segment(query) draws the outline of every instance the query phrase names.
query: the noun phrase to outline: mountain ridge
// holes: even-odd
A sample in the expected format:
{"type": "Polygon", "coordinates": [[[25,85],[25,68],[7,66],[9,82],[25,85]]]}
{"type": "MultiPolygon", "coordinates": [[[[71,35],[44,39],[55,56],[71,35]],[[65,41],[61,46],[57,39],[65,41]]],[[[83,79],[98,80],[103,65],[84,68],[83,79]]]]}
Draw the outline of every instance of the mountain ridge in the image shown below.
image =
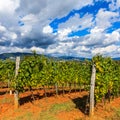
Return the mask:
{"type": "MultiPolygon", "coordinates": [[[[27,53],[23,52],[25,53],[20,52],[16,52],[14,53],[4,53],[0,54],[0,59],[4,59],[3,60],[10,58],[11,59],[15,59],[15,57],[20,56],[20,57],[29,56],[33,55],[33,53],[27,53]]],[[[44,55],[50,58],[50,57],[53,58],[58,59],[62,60],[60,59],[67,60],[79,60],[84,61],[85,59],[90,60],[92,59],[90,58],[81,57],[67,56],[62,56],[56,57],[48,55],[44,55]]],[[[120,60],[120,57],[116,57],[118,58],[111,58],[114,60],[120,60]]],[[[39,54],[37,55],[41,55],[43,54],[39,54]]]]}

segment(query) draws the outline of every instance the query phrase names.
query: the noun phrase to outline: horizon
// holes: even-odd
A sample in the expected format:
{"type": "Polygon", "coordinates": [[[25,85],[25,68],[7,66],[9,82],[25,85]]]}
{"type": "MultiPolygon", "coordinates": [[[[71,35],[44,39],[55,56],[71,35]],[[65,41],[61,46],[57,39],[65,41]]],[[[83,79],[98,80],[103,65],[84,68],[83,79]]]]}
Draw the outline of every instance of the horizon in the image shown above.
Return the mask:
{"type": "MultiPolygon", "coordinates": [[[[52,55],[39,54],[39,53],[36,53],[37,55],[43,55],[47,57],[59,58],[58,59],[78,59],[81,60],[81,59],[88,59],[91,60],[94,56],[90,58],[90,57],[76,57],[76,56],[52,56],[52,55]]],[[[35,54],[33,52],[10,52],[10,53],[8,52],[8,53],[0,53],[0,58],[1,58],[1,55],[2,57],[5,57],[5,59],[8,58],[8,56],[6,54],[14,54],[14,56],[9,56],[9,57],[15,57],[15,54],[21,54],[21,55],[23,54],[24,55],[26,54],[27,55],[27,54],[30,54],[30,55],[35,54]],[[3,56],[2,55],[3,55],[3,56]],[[4,56],[5,55],[5,56],[4,56]]],[[[120,60],[120,57],[110,57],[110,56],[104,56],[102,54],[97,54],[95,56],[97,56],[97,55],[101,55],[102,57],[110,57],[111,59],[113,59],[113,60],[120,60]]],[[[18,55],[17,56],[18,56],[18,55]]]]}
{"type": "Polygon", "coordinates": [[[61,1],[55,0],[34,0],[34,4],[31,0],[6,0],[2,1],[2,0],[0,2],[0,47],[1,49],[0,54],[9,52],[13,53],[14,52],[27,52],[29,53],[34,50],[39,54],[49,55],[57,57],[62,56],[80,57],[87,58],[91,58],[97,54],[102,54],[103,56],[107,56],[113,58],[120,58],[120,0],[90,0],[82,1],[78,0],[74,1],[74,0],[69,1],[69,0],[64,1],[60,0],[61,1]]]}

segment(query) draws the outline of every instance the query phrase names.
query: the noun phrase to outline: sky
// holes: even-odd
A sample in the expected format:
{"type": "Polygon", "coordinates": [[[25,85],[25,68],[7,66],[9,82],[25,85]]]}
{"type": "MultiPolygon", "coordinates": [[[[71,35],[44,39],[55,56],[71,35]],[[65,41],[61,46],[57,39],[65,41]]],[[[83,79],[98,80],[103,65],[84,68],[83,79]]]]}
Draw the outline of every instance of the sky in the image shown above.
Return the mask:
{"type": "Polygon", "coordinates": [[[35,50],[38,54],[42,54],[54,56],[66,56],[83,57],[90,58],[97,54],[100,54],[114,58],[116,57],[120,57],[120,0],[0,0],[0,53],[21,52],[31,52],[35,50]]]}

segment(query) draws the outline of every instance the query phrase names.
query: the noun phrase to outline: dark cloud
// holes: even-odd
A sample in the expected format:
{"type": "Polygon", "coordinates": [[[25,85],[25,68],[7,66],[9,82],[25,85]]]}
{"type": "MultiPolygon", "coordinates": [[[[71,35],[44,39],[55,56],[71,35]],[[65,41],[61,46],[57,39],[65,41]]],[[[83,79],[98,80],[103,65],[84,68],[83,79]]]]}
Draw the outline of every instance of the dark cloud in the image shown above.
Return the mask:
{"type": "Polygon", "coordinates": [[[16,46],[20,48],[30,48],[34,46],[46,49],[49,45],[54,44],[56,42],[54,37],[53,36],[41,35],[36,35],[36,36],[21,38],[23,37],[19,38],[20,39],[15,41],[15,43],[14,41],[12,45],[13,47],[16,46]]]}
{"type": "Polygon", "coordinates": [[[47,4],[47,0],[33,0],[35,1],[31,0],[20,0],[20,7],[16,9],[16,12],[22,15],[21,17],[25,15],[30,13],[37,14],[44,8],[45,8],[47,4]]]}
{"type": "Polygon", "coordinates": [[[9,41],[0,41],[0,46],[6,46],[6,47],[10,46],[11,42],[9,41]]]}

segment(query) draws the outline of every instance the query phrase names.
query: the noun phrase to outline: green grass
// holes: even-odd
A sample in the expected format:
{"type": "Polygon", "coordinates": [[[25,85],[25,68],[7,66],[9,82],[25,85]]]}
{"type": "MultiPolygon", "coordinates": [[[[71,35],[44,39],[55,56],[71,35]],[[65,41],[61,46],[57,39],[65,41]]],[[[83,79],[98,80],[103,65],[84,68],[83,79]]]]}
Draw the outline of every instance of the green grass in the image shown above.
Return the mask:
{"type": "Polygon", "coordinates": [[[49,110],[45,111],[42,111],[37,119],[38,120],[57,120],[57,119],[54,114],[49,112],[49,110]]]}
{"type": "Polygon", "coordinates": [[[65,103],[61,103],[52,105],[49,111],[55,114],[60,112],[64,111],[68,112],[74,109],[76,106],[73,102],[63,102],[65,103]]]}
{"type": "MultiPolygon", "coordinates": [[[[68,112],[73,110],[76,109],[76,105],[71,101],[69,101],[67,102],[61,103],[57,103],[50,106],[49,109],[44,110],[40,112],[34,116],[35,115],[31,112],[26,112],[25,110],[25,113],[14,118],[15,117],[11,118],[7,119],[8,118],[4,117],[4,120],[59,120],[56,118],[56,114],[60,113],[61,112],[68,112]]],[[[18,112],[22,110],[19,109],[15,112],[18,112]]]]}
{"type": "Polygon", "coordinates": [[[120,108],[114,108],[113,112],[114,110],[114,115],[108,118],[105,119],[108,120],[120,120],[120,108]]]}
{"type": "Polygon", "coordinates": [[[31,112],[27,112],[21,115],[16,117],[17,118],[9,117],[11,118],[5,117],[3,117],[5,118],[1,120],[33,120],[33,118],[34,118],[32,113],[31,112]]]}
{"type": "Polygon", "coordinates": [[[30,112],[28,112],[24,114],[15,118],[14,120],[24,120],[22,119],[27,120],[33,120],[32,117],[33,119],[33,114],[30,112]]]}
{"type": "Polygon", "coordinates": [[[41,112],[39,118],[41,120],[57,120],[57,118],[55,116],[57,113],[65,111],[66,112],[68,112],[74,109],[75,109],[76,105],[72,102],[65,102],[63,103],[57,103],[52,105],[48,110],[44,111],[41,112]]]}
{"type": "Polygon", "coordinates": [[[10,103],[14,101],[13,100],[9,98],[9,99],[5,97],[1,100],[0,99],[0,104],[10,103]]]}

